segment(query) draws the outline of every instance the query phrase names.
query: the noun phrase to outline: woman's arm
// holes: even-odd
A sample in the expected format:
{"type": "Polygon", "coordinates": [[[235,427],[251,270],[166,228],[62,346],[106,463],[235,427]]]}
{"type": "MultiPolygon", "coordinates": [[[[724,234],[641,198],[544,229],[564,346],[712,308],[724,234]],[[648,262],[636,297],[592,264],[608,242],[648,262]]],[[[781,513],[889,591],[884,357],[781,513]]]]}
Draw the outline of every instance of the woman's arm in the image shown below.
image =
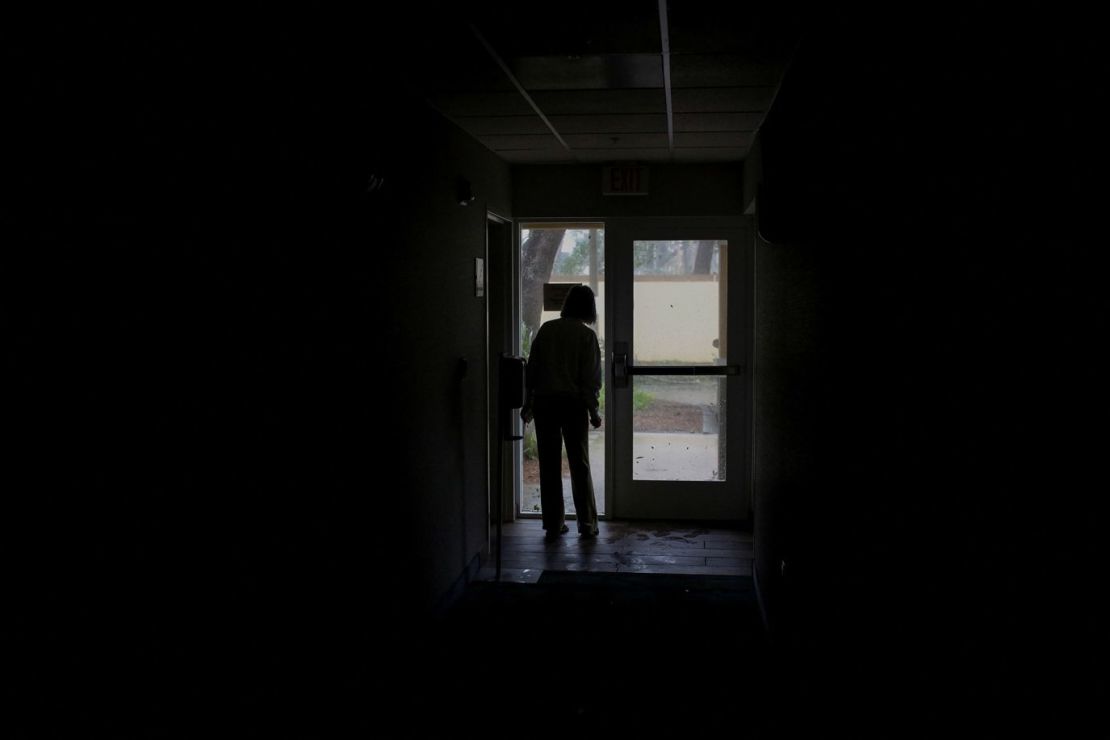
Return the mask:
{"type": "Polygon", "coordinates": [[[599,411],[599,397],[602,381],[600,347],[596,336],[591,330],[583,369],[584,373],[581,382],[581,387],[587,390],[586,406],[589,412],[591,425],[595,428],[600,427],[601,419],[599,411]]]}
{"type": "Polygon", "coordinates": [[[538,364],[541,356],[537,349],[537,341],[533,339],[530,355],[527,359],[525,365],[525,378],[524,401],[520,413],[521,418],[525,424],[530,423],[533,417],[533,406],[538,364]]]}

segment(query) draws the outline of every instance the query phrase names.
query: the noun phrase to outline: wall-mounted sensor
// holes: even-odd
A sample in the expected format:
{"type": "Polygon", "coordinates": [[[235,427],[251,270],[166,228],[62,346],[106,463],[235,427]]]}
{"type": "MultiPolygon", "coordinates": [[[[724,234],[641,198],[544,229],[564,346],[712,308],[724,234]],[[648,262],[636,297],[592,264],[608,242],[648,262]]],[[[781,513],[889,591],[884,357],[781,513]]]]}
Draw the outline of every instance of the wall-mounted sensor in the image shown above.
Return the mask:
{"type": "Polygon", "coordinates": [[[365,192],[370,194],[378,192],[385,186],[385,180],[384,176],[373,172],[368,179],[365,192]]]}
{"type": "Polygon", "coordinates": [[[459,178],[457,185],[457,200],[460,206],[466,206],[475,200],[475,196],[472,191],[470,182],[464,178],[459,178]]]}

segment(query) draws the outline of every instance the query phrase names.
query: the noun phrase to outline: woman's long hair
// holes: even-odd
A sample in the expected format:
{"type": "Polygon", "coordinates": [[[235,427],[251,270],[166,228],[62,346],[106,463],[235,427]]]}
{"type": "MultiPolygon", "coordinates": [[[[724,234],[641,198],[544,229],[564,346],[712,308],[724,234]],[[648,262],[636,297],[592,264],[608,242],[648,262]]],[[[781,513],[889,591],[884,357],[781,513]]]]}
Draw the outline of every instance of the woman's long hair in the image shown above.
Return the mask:
{"type": "Polygon", "coordinates": [[[594,293],[588,285],[574,285],[567,294],[560,315],[564,318],[573,318],[588,324],[595,324],[597,320],[597,311],[594,293]]]}

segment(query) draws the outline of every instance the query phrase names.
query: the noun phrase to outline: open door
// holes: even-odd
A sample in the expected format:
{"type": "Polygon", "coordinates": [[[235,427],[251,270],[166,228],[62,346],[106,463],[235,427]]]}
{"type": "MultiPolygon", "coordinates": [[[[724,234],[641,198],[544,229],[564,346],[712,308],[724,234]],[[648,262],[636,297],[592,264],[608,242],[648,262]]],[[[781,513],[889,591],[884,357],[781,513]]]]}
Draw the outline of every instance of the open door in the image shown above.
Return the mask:
{"type": "MultiPolygon", "coordinates": [[[[519,354],[529,356],[531,339],[543,323],[559,317],[563,298],[571,286],[581,284],[590,286],[597,297],[598,319],[595,329],[602,351],[603,379],[606,371],[606,272],[605,223],[599,222],[544,221],[540,222],[520,222],[519,227],[520,258],[519,354]]],[[[541,516],[538,461],[533,425],[529,425],[520,432],[522,438],[517,516],[536,517],[541,516]]],[[[589,429],[589,455],[598,515],[603,518],[608,511],[607,476],[607,429],[604,423],[600,429],[589,429]]],[[[574,506],[564,448],[564,505],[569,519],[574,517],[574,506]]],[[[600,410],[605,413],[606,396],[603,384],[600,410]]]]}

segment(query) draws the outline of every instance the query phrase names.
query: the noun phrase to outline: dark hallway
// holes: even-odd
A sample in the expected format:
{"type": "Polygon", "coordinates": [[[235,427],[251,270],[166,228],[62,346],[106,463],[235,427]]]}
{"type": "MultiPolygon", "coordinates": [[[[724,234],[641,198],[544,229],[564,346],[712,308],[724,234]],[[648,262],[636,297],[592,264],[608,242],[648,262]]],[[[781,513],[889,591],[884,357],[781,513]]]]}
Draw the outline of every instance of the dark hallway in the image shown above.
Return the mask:
{"type": "Polygon", "coordinates": [[[93,9],[13,14],[2,27],[6,90],[0,278],[3,287],[7,656],[11,685],[4,737],[301,737],[697,733],[757,737],[1100,737],[1106,686],[1099,601],[1106,441],[1105,133],[1107,63],[1095,21],[1044,3],[849,12],[770,3],[640,2],[566,3],[557,20],[517,3],[418,4],[344,12],[254,5],[215,13],[93,9]],[[487,304],[475,294],[475,259],[485,256],[487,212],[507,218],[749,218],[752,228],[750,520],[752,576],[549,572],[532,584],[481,582],[490,558],[487,304]],[[603,196],[601,166],[608,161],[644,163],[652,175],[647,196],[603,196]],[[584,82],[560,71],[582,60],[584,82]]]}

